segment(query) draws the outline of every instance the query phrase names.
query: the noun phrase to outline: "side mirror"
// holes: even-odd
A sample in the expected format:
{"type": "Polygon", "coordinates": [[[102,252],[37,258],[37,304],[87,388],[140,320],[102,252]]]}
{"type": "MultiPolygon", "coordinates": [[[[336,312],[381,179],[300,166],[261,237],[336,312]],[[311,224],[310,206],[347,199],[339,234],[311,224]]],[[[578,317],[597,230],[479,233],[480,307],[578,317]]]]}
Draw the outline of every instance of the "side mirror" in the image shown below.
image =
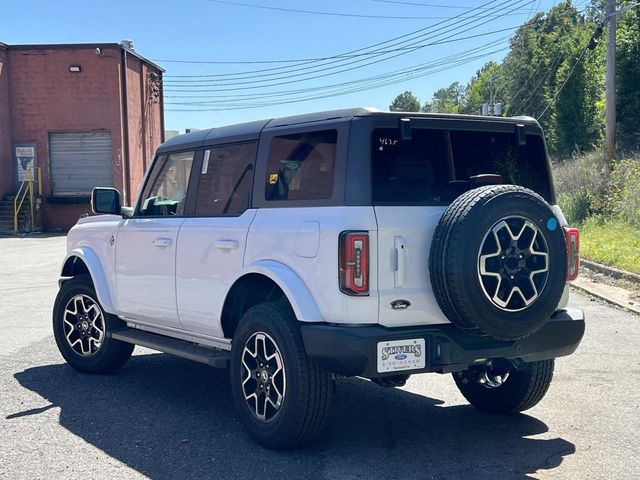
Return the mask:
{"type": "Polygon", "coordinates": [[[99,187],[93,188],[91,202],[93,212],[97,214],[111,214],[120,215],[122,210],[121,206],[120,193],[117,189],[113,188],[99,187]]]}

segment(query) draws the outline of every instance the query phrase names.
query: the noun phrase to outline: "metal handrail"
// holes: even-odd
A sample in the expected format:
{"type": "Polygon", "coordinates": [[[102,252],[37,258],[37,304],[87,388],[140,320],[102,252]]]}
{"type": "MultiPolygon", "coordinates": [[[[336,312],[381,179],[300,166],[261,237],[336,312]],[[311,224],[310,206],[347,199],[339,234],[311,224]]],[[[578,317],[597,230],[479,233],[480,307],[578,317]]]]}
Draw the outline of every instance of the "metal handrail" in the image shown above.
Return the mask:
{"type": "Polygon", "coordinates": [[[22,181],[19,189],[14,200],[14,231],[18,232],[18,216],[23,204],[25,199],[31,188],[31,180],[22,181]]]}
{"type": "MultiPolygon", "coordinates": [[[[34,178],[29,178],[31,179],[22,181],[17,194],[14,200],[14,231],[18,233],[18,217],[23,204],[28,194],[29,201],[31,225],[32,230],[34,228],[35,216],[34,185],[34,178]]],[[[41,168],[37,166],[36,170],[38,189],[38,195],[42,195],[42,181],[41,168]]]]}

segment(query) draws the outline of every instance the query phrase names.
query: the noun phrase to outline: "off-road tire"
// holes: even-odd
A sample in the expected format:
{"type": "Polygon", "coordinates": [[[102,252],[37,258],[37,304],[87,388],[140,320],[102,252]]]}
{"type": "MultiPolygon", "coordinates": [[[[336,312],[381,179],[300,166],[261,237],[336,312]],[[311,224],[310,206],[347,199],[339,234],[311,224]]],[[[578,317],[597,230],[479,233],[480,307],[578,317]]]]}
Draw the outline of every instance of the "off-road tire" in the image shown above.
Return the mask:
{"type": "Polygon", "coordinates": [[[444,213],[435,231],[431,246],[429,259],[430,279],[436,299],[445,316],[455,325],[469,334],[503,340],[516,340],[529,336],[542,327],[556,310],[565,288],[567,263],[566,245],[563,230],[548,203],[538,194],[526,188],[513,185],[489,185],[468,191],[456,199],[444,213]],[[521,311],[505,311],[494,304],[484,293],[478,270],[479,253],[487,233],[502,219],[515,216],[531,222],[542,236],[549,251],[546,282],[535,301],[521,311]]]}
{"type": "Polygon", "coordinates": [[[106,374],[114,372],[119,369],[128,361],[134,349],[134,345],[110,338],[108,333],[120,327],[123,323],[117,317],[104,311],[98,300],[90,275],[79,275],[65,282],[60,289],[54,303],[53,316],[53,330],[55,340],[60,352],[67,363],[77,371],[96,374],[106,374]],[[68,303],[75,295],[84,295],[90,298],[101,309],[104,320],[105,337],[102,343],[95,353],[90,356],[82,356],[73,349],[65,337],[63,316],[68,303]]]}
{"type": "Polygon", "coordinates": [[[465,376],[458,373],[452,374],[459,390],[469,403],[480,410],[495,414],[510,414],[524,411],[530,409],[540,402],[547,392],[552,381],[554,368],[554,359],[528,363],[524,369],[520,370],[512,369],[508,377],[500,387],[488,388],[477,382],[473,381],[462,383],[465,376]]]}
{"type": "Polygon", "coordinates": [[[237,412],[241,421],[255,441],[265,447],[275,449],[286,449],[300,446],[311,442],[321,433],[329,413],[332,393],[331,388],[331,375],[314,363],[307,357],[298,323],[290,306],[284,302],[259,304],[249,309],[243,316],[233,338],[233,346],[231,357],[230,375],[232,395],[237,412]],[[259,420],[247,402],[242,383],[245,369],[242,365],[242,356],[247,340],[259,331],[267,334],[276,344],[282,357],[286,376],[286,389],[283,402],[277,414],[269,421],[259,420]]]}

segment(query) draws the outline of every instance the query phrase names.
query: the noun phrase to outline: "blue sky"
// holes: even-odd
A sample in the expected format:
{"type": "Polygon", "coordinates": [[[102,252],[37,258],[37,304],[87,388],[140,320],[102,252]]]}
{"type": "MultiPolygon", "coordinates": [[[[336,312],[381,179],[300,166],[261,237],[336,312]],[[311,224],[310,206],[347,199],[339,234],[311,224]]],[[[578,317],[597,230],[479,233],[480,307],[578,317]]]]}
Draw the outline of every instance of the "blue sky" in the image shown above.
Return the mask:
{"type": "Polygon", "coordinates": [[[208,0],[153,1],[147,0],[111,1],[69,0],[4,0],[0,20],[0,41],[8,44],[117,42],[125,38],[133,40],[137,52],[166,68],[165,88],[166,127],[170,129],[201,128],[312,111],[358,106],[371,106],[386,110],[395,96],[405,90],[411,90],[423,102],[431,97],[433,91],[456,80],[466,82],[485,61],[502,59],[506,51],[497,51],[507,46],[511,29],[526,21],[532,11],[546,10],[555,2],[551,0],[461,0],[323,0],[232,0],[240,3],[330,13],[406,18],[375,18],[310,14],[255,8],[208,0]],[[321,58],[355,50],[428,27],[416,46],[498,30],[506,31],[453,42],[402,50],[380,58],[366,55],[312,63],[236,64],[193,64],[168,62],[172,60],[229,62],[321,58]],[[349,87],[327,87],[381,75],[438,60],[444,59],[437,72],[418,78],[409,74],[392,77],[394,84],[371,89],[373,83],[348,83],[349,87]],[[482,17],[454,25],[445,19],[488,3],[482,17]],[[452,67],[450,56],[463,53],[465,63],[452,67]],[[360,91],[340,96],[328,96],[347,89],[360,91]],[[368,66],[369,58],[388,59],[368,66]],[[325,96],[300,103],[290,100],[325,96]],[[192,75],[219,75],[215,77],[181,77],[192,75]],[[267,72],[245,73],[270,68],[267,72]],[[215,102],[195,105],[191,102],[215,102]],[[290,93],[301,88],[303,93],[290,93]],[[267,102],[279,104],[263,106],[267,102]]]}

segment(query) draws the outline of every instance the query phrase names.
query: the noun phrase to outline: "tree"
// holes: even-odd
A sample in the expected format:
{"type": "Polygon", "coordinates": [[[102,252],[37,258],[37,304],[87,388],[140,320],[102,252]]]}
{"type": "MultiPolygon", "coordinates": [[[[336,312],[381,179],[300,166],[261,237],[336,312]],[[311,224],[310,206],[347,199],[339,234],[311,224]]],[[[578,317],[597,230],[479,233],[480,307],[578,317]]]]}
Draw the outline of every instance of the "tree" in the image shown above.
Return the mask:
{"type": "Polygon", "coordinates": [[[393,101],[389,107],[389,111],[404,112],[420,112],[420,103],[417,97],[412,94],[412,92],[407,90],[396,97],[393,101]]]}
{"type": "Polygon", "coordinates": [[[616,81],[617,85],[616,98],[618,144],[622,149],[638,149],[640,145],[640,9],[635,8],[623,13],[619,16],[618,26],[616,62],[616,81]]]}
{"type": "Polygon", "coordinates": [[[431,102],[426,102],[422,108],[422,112],[443,113],[459,113],[464,104],[466,97],[466,88],[459,82],[457,81],[450,84],[448,87],[439,89],[434,92],[431,102]]]}
{"type": "MultiPolygon", "coordinates": [[[[492,61],[487,63],[479,70],[476,73],[467,86],[467,100],[461,113],[474,114],[480,114],[483,103],[488,102],[490,97],[490,91],[491,77],[493,77],[494,85],[500,84],[499,77],[501,73],[501,66],[497,63],[492,61]]],[[[497,102],[500,98],[495,91],[497,102]]]]}

